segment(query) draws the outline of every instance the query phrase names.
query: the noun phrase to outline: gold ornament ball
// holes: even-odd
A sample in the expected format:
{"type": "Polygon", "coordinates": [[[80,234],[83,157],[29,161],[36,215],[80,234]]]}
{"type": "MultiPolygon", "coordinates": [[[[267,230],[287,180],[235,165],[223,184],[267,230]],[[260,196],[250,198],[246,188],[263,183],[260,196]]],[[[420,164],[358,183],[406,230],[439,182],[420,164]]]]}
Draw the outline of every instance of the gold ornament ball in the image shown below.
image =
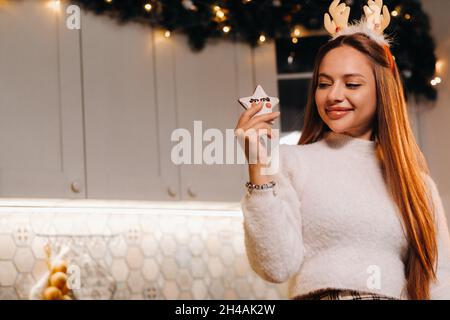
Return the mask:
{"type": "Polygon", "coordinates": [[[50,286],[53,286],[58,288],[61,289],[66,285],[67,280],[67,276],[65,273],[61,272],[57,272],[50,276],[50,286]]]}
{"type": "Polygon", "coordinates": [[[51,286],[47,288],[46,288],[43,295],[45,300],[59,300],[62,298],[62,294],[60,290],[57,287],[51,286]]]}
{"type": "Polygon", "coordinates": [[[66,262],[61,260],[62,261],[58,261],[53,265],[52,269],[52,273],[60,272],[65,273],[67,272],[67,267],[68,267],[66,262]]]}

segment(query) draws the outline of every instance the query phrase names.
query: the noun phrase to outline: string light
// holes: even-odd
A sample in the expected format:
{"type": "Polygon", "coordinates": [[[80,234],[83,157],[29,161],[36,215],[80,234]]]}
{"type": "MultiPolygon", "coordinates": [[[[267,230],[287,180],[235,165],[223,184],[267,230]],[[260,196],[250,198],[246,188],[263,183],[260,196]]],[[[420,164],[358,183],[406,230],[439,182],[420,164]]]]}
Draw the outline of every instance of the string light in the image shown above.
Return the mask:
{"type": "Polygon", "coordinates": [[[265,35],[261,34],[259,37],[259,41],[260,43],[264,43],[266,40],[266,39],[265,35]]]}
{"type": "Polygon", "coordinates": [[[171,36],[171,32],[168,30],[166,30],[164,34],[165,39],[166,38],[169,38],[171,36]]]}
{"type": "Polygon", "coordinates": [[[298,42],[298,38],[296,37],[292,37],[291,41],[292,39],[292,43],[297,44],[298,42]]]}
{"type": "Polygon", "coordinates": [[[407,14],[404,15],[404,17],[406,20],[410,20],[411,19],[411,15],[407,13],[407,14]]]}
{"type": "Polygon", "coordinates": [[[222,30],[223,30],[224,33],[229,33],[231,29],[231,27],[229,26],[224,26],[222,30]]]}
{"type": "Polygon", "coordinates": [[[293,36],[297,38],[301,36],[301,32],[300,27],[296,26],[298,27],[295,27],[293,32],[293,36]]]}
{"type": "Polygon", "coordinates": [[[108,3],[112,3],[112,0],[104,0],[108,3]]]}
{"type": "Polygon", "coordinates": [[[439,77],[435,77],[435,78],[430,81],[430,82],[432,86],[436,86],[442,82],[442,79],[439,77]]]}
{"type": "Polygon", "coordinates": [[[144,5],[145,10],[147,11],[151,11],[152,9],[152,5],[149,3],[148,3],[144,5]]]}

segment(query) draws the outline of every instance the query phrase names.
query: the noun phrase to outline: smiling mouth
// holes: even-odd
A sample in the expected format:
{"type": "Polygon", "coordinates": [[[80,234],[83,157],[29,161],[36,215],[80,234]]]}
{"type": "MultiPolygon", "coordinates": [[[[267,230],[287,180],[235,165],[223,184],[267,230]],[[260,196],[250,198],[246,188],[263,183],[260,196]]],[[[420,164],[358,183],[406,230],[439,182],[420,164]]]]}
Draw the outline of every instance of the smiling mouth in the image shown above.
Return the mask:
{"type": "Polygon", "coordinates": [[[333,120],[337,120],[349,114],[354,109],[327,109],[326,112],[330,119],[331,118],[333,120]]]}

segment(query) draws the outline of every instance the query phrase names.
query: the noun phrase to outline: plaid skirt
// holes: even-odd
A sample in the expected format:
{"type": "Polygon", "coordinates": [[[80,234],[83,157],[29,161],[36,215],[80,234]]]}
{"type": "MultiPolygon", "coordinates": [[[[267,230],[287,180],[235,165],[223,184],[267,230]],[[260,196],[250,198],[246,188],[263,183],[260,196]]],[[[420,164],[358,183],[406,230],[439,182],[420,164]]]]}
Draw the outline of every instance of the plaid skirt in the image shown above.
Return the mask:
{"type": "Polygon", "coordinates": [[[305,295],[299,296],[292,300],[399,300],[399,299],[374,293],[357,291],[353,290],[337,289],[326,289],[322,290],[319,290],[305,295]]]}

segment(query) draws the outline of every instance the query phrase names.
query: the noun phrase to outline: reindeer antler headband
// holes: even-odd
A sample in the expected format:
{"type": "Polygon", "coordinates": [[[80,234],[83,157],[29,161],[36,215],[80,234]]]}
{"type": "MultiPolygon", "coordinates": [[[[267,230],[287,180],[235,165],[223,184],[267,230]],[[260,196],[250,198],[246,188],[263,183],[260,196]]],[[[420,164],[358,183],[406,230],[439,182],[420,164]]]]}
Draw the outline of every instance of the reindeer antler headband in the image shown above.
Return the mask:
{"type": "Polygon", "coordinates": [[[353,24],[348,25],[348,21],[350,14],[350,8],[344,3],[340,4],[340,0],[333,0],[329,8],[329,14],[325,12],[324,19],[324,25],[326,30],[331,34],[332,38],[331,40],[343,35],[348,35],[356,33],[362,33],[366,35],[371,39],[383,47],[390,62],[391,69],[394,70],[394,60],[390,48],[390,39],[384,34],[384,30],[389,26],[391,20],[389,10],[385,4],[383,7],[383,0],[368,0],[367,6],[364,6],[364,11],[365,17],[353,24]]]}
{"type": "Polygon", "coordinates": [[[353,24],[349,26],[348,21],[350,13],[350,8],[344,3],[339,4],[341,0],[334,0],[329,7],[329,14],[325,12],[324,21],[325,29],[332,35],[333,39],[339,36],[360,32],[365,34],[381,45],[389,45],[389,40],[384,36],[384,31],[390,23],[390,13],[386,5],[383,6],[383,0],[369,0],[367,5],[364,8],[365,17],[353,24]]]}

